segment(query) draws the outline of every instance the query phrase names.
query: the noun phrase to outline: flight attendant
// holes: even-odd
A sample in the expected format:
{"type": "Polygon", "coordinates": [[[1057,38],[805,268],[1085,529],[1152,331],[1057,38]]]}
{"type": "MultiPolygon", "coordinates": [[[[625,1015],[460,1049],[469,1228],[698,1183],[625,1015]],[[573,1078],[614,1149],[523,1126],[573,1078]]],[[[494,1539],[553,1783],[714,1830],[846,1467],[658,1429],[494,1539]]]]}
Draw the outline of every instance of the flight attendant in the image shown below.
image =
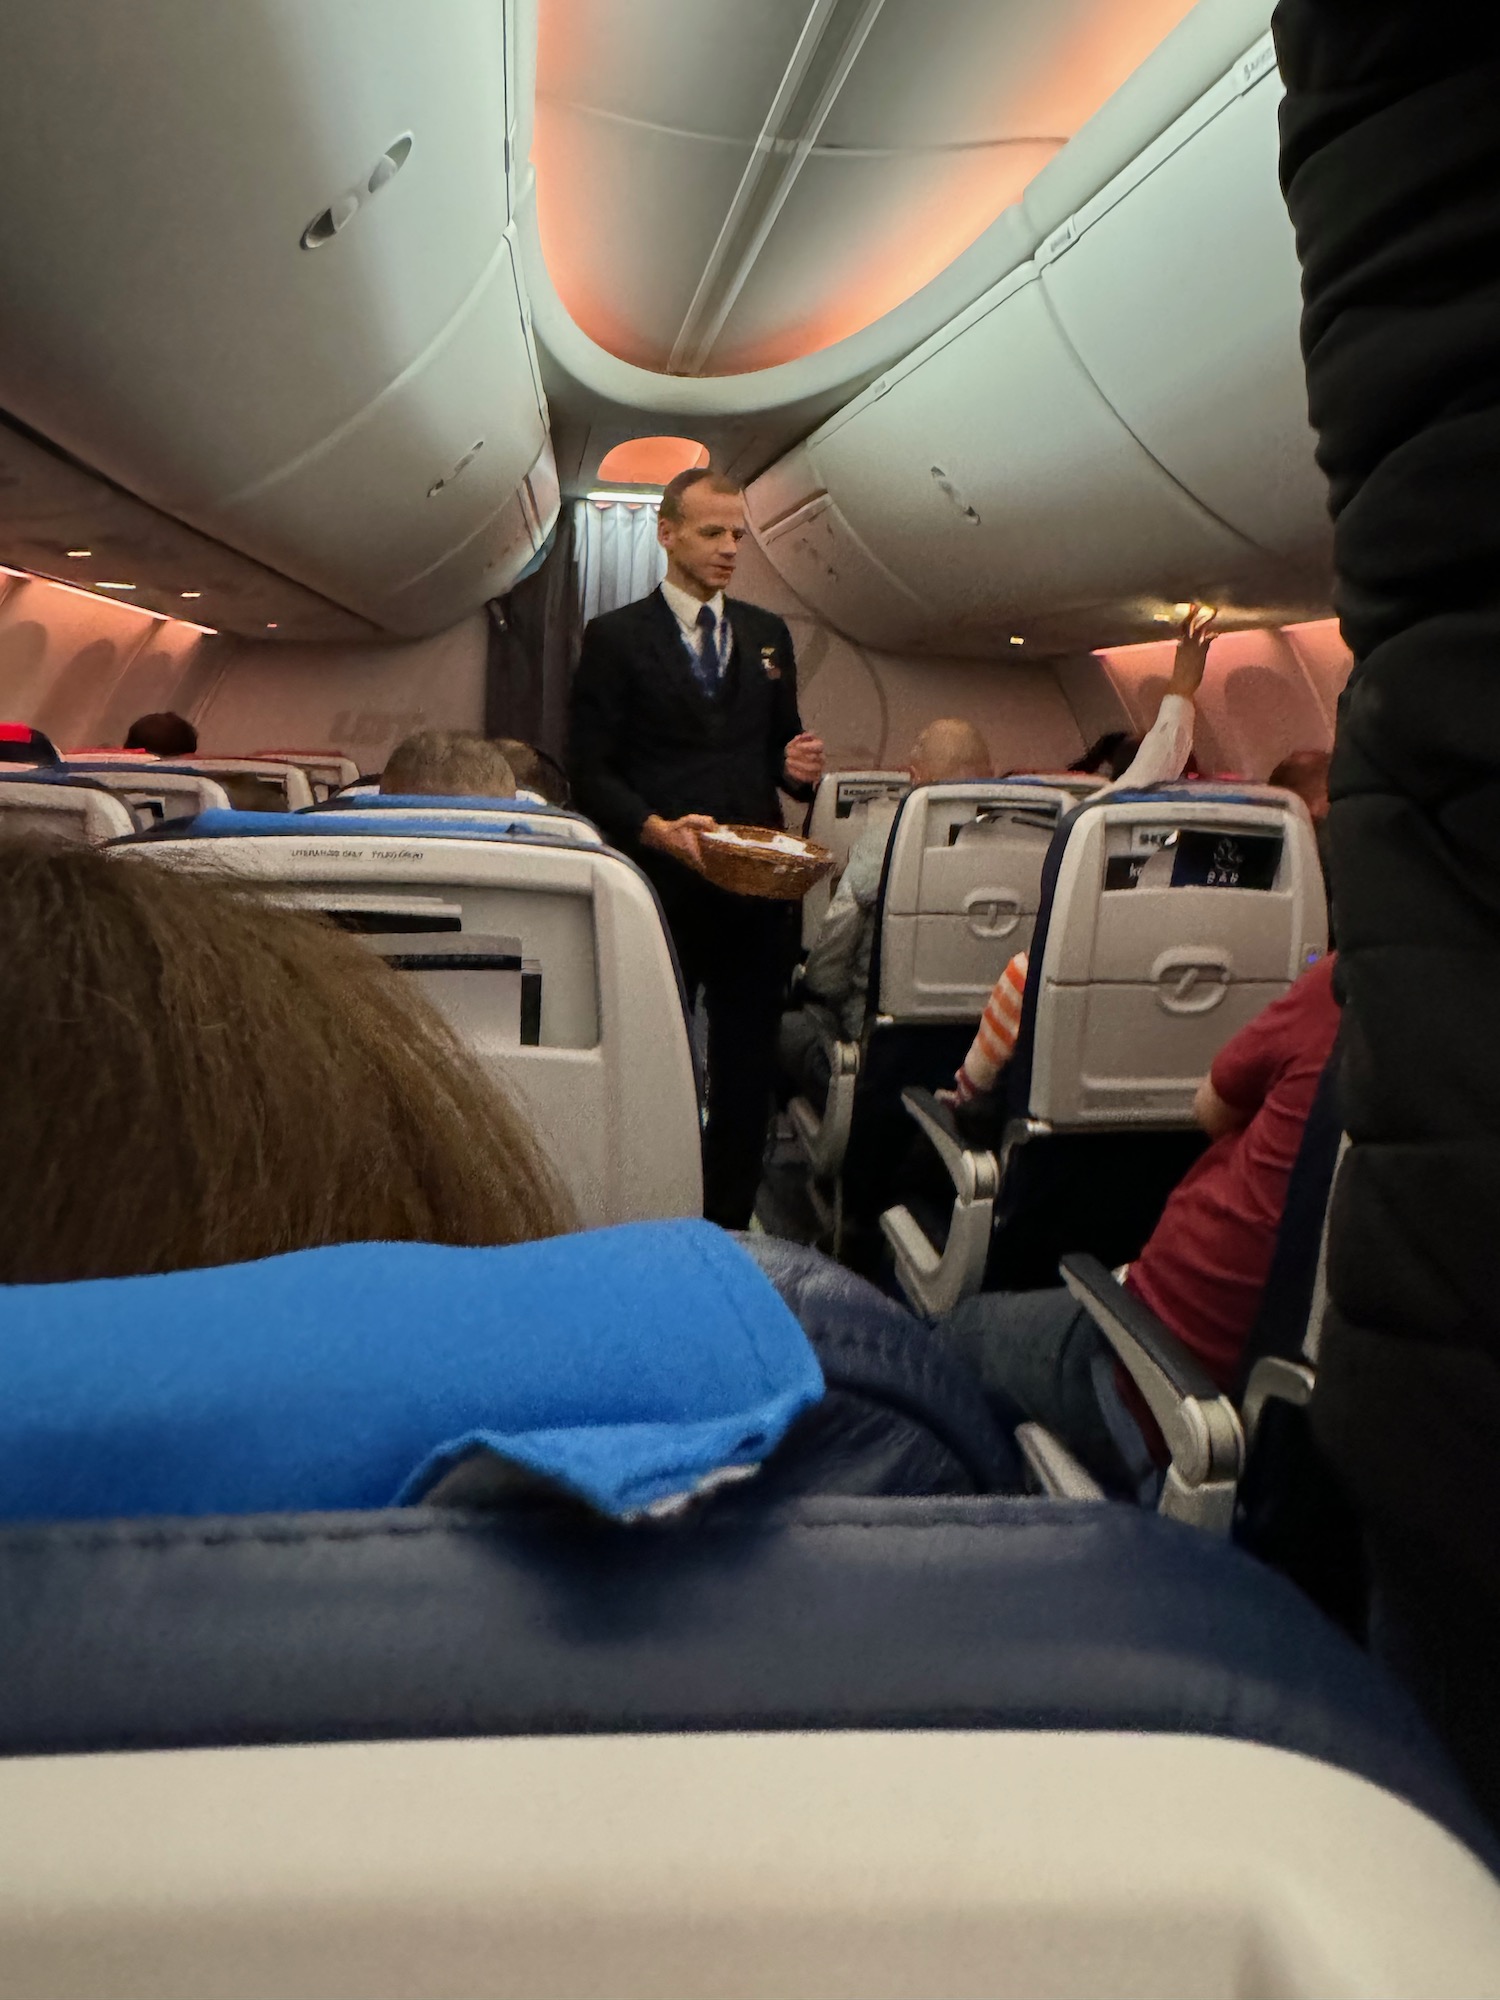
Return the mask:
{"type": "Polygon", "coordinates": [[[810,800],[823,769],[823,743],[801,729],[791,635],[781,618],[726,594],[746,530],[742,489],[702,469],[682,473],[664,489],[657,532],[667,555],[667,579],[650,596],[590,621],[573,687],[569,768],[576,801],[615,845],[638,860],[657,887],[691,1001],[702,987],[708,1022],[708,1118],[704,1141],[705,1214],[725,1228],[748,1225],[758,1184],[774,1073],[776,1035],[793,938],[788,905],[722,891],[704,879],[697,837],[717,822],[782,825],[778,789],[801,801],[810,800]]]}

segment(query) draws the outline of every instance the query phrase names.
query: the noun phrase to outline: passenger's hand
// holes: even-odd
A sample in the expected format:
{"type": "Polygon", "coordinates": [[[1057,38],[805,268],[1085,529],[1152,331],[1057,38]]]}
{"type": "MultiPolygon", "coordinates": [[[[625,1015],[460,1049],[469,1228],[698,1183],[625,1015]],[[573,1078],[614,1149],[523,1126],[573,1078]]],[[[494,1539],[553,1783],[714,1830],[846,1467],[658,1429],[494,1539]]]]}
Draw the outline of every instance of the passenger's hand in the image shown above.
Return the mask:
{"type": "Polygon", "coordinates": [[[667,820],[658,815],[651,815],[643,824],[640,837],[642,844],[670,855],[692,869],[701,872],[703,864],[697,838],[701,833],[713,830],[717,824],[711,815],[691,814],[672,820],[667,820]]]}
{"type": "Polygon", "coordinates": [[[1167,692],[1190,699],[1195,697],[1203,680],[1209,648],[1215,635],[1213,623],[1215,614],[1212,609],[1194,603],[1181,627],[1171,676],[1167,692]]]}
{"type": "Polygon", "coordinates": [[[791,740],[786,747],[783,773],[790,782],[816,785],[824,774],[825,748],[822,739],[813,734],[804,732],[791,740]]]}

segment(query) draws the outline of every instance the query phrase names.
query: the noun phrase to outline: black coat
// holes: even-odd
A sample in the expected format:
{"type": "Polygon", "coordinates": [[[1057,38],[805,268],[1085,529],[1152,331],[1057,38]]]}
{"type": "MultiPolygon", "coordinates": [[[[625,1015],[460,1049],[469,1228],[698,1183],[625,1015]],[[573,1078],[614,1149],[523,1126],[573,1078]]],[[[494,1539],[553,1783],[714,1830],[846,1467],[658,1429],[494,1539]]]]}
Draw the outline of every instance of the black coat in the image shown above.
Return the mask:
{"type": "Polygon", "coordinates": [[[776,615],[731,597],[724,602],[735,644],[719,695],[710,700],[698,687],[675,615],[658,589],[648,597],[594,619],[588,625],[572,690],[568,765],[575,801],[617,847],[636,854],[640,827],[651,813],[671,820],[697,811],[724,822],[781,825],[778,786],[798,798],[810,798],[813,790],[782,781],[785,745],[802,731],[798,710],[795,661],[789,629],[776,615]]]}
{"type": "Polygon", "coordinates": [[[1375,1548],[1427,1579],[1446,1612],[1500,1628],[1500,731],[1500,34],[1493,8],[1458,0],[1280,0],[1274,28],[1288,92],[1282,115],[1282,178],[1302,257],[1310,409],[1336,521],[1337,608],[1356,663],[1341,706],[1331,781],[1330,854],[1346,1011],[1343,1114],[1352,1143],[1330,1229],[1330,1301],[1313,1412],[1316,1431],[1357,1499],[1375,1548]]]}

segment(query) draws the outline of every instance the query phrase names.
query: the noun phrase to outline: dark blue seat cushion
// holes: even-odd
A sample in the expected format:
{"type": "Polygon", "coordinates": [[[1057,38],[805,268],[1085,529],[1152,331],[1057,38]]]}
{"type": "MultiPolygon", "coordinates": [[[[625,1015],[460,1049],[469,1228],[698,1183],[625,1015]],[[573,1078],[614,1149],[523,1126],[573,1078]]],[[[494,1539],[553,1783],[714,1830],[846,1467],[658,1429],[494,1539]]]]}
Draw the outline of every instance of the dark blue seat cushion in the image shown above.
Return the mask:
{"type": "Polygon", "coordinates": [[[757,1513],[745,1487],[678,1522],[623,1527],[580,1511],[513,1503],[491,1514],[425,1508],[385,1514],[68,1525],[0,1532],[0,1752],[13,1753],[440,1736],[745,1729],[902,1728],[1152,1731],[1238,1738],[1326,1760],[1401,1795],[1483,1847],[1465,1798],[1402,1692],[1283,1579],[1212,1537],[1131,1508],[1010,1499],[815,1500],[757,1513]]]}

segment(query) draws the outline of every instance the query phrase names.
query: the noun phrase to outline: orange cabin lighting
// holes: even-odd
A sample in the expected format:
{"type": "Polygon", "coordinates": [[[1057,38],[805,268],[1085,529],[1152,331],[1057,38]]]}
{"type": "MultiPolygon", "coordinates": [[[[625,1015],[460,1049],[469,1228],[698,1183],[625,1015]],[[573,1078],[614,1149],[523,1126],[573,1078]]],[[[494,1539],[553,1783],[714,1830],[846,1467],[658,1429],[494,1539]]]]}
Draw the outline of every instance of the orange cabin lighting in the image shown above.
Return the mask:
{"type": "Polygon", "coordinates": [[[694,439],[676,436],[657,435],[632,439],[615,446],[601,462],[597,477],[603,482],[631,485],[664,486],[681,471],[709,466],[710,457],[708,449],[694,439]]]}

